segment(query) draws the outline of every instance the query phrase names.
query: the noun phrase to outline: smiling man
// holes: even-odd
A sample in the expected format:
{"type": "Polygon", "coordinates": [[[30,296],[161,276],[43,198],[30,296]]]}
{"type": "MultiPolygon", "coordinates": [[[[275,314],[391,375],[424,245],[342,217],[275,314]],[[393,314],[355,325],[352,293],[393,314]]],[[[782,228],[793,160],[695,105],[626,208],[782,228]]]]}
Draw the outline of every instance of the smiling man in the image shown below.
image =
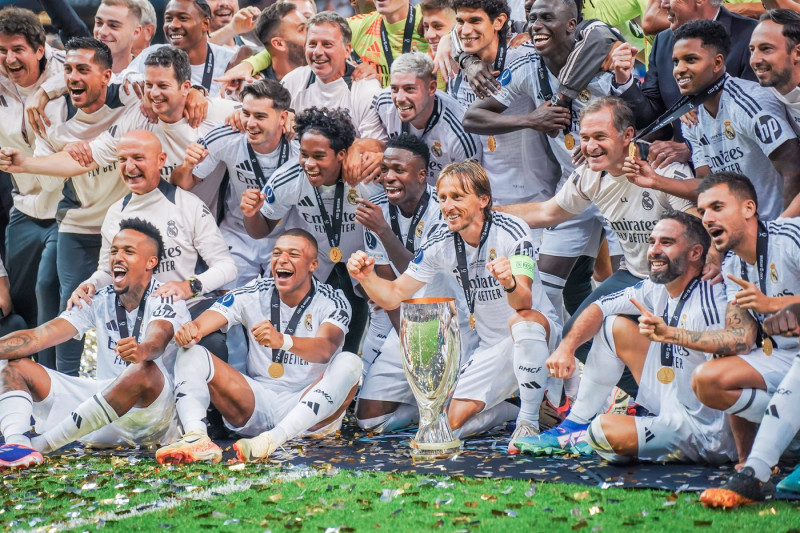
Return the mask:
{"type": "Polygon", "coordinates": [[[462,124],[464,109],[453,97],[437,89],[436,78],[433,73],[433,62],[425,53],[402,54],[393,62],[390,87],[382,91],[373,104],[383,126],[390,137],[395,137],[404,132],[418,137],[426,143],[430,152],[427,173],[428,184],[434,185],[441,169],[451,163],[471,159],[482,160],[482,152],[478,138],[464,131],[462,124]]]}
{"type": "Polygon", "coordinates": [[[650,234],[647,255],[650,276],[642,282],[602,298],[585,309],[546,364],[552,377],[567,378],[575,371],[574,350],[588,340],[594,338],[582,375],[577,399],[565,421],[557,427],[537,436],[519,440],[516,445],[524,451],[534,453],[583,453],[587,442],[603,457],[612,462],[626,462],[634,458],[647,461],[677,461],[721,464],[736,458],[736,449],[723,413],[705,406],[698,400],[691,386],[692,372],[699,365],[713,358],[715,354],[654,341],[640,334],[637,323],[625,315],[666,316],[670,324],[687,326],[699,331],[721,328],[724,318],[725,296],[723,286],[700,280],[710,240],[699,218],[680,212],[670,212],[662,215],[650,234]],[[640,387],[635,401],[653,416],[632,416],[600,413],[625,367],[629,368],[640,387]]]}
{"type": "Polygon", "coordinates": [[[20,331],[0,339],[0,359],[9,360],[0,373],[0,427],[6,443],[0,447],[0,468],[33,466],[43,461],[42,453],[52,452],[75,440],[104,447],[150,445],[173,441],[178,435],[170,371],[177,346],[172,340],[174,333],[189,319],[184,303],[151,296],[160,287],[152,274],[164,252],[160,232],[152,225],[139,219],[130,219],[122,222],[112,244],[107,268],[114,273],[111,284],[98,291],[91,299],[92,304],[67,311],[36,329],[20,331]],[[96,328],[98,340],[97,379],[72,377],[40,366],[26,357],[45,346],[57,344],[96,328]],[[28,438],[32,417],[38,435],[28,438]]]}
{"type": "Polygon", "coordinates": [[[477,434],[516,417],[517,427],[512,435],[509,450],[517,438],[537,434],[539,427],[539,408],[548,384],[543,369],[544,362],[560,337],[560,322],[541,285],[533,258],[534,250],[524,223],[515,217],[491,211],[491,189],[488,177],[477,161],[449,164],[438,177],[436,190],[445,224],[427,238],[404,273],[392,281],[379,277],[375,271],[376,258],[361,250],[353,254],[347,262],[348,270],[375,303],[385,309],[393,309],[444,274],[457,281],[467,303],[470,327],[479,337],[479,346],[465,357],[448,415],[451,426],[460,437],[477,434]],[[518,389],[521,402],[519,410],[505,400],[518,389]]]}
{"type": "Polygon", "coordinates": [[[311,107],[295,117],[295,129],[300,140],[299,162],[291,160],[272,174],[263,190],[247,189],[240,200],[246,232],[254,239],[266,238],[279,223],[285,228],[299,228],[311,233],[319,244],[318,266],[316,276],[330,285],[343,291],[353,309],[353,321],[344,348],[357,353],[367,318],[366,302],[352,289],[354,285],[344,266],[343,260],[361,247],[364,237],[364,227],[356,221],[357,198],[374,196],[379,190],[377,184],[346,185],[342,178],[344,160],[355,139],[355,132],[348,113],[343,110],[311,107]]]}
{"type": "Polygon", "coordinates": [[[143,31],[142,24],[143,11],[139,0],[104,0],[97,9],[93,31],[94,38],[106,44],[111,51],[113,60],[112,70],[116,75],[126,69],[133,58],[132,48],[143,31]]]}
{"type": "Polygon", "coordinates": [[[179,354],[175,365],[177,409],[185,433],[181,440],[156,452],[158,463],[183,463],[204,460],[220,461],[223,451],[208,438],[204,417],[210,401],[219,410],[228,427],[244,437],[233,445],[239,461],[252,461],[267,457],[286,441],[299,435],[313,437],[326,436],[339,429],[345,409],[354,396],[361,372],[361,361],[357,355],[341,350],[350,319],[350,308],[342,292],[316,280],[313,275],[318,264],[316,242],[312,235],[300,229],[288,229],[278,238],[272,252],[271,277],[257,279],[245,286],[230,292],[194,321],[187,324],[176,333],[176,342],[186,349],[179,354]],[[248,330],[249,348],[246,374],[242,374],[196,343],[209,332],[240,324],[248,330]]]}
{"type": "MultiPolygon", "coordinates": [[[[207,3],[203,0],[171,0],[166,6],[163,30],[168,43],[183,50],[188,54],[191,70],[192,86],[202,86],[210,96],[219,96],[221,84],[214,80],[224,74],[235,55],[236,51],[208,42],[208,31],[210,26],[211,12],[207,3]]],[[[145,61],[150,54],[164,44],[151,46],[142,51],[123,73],[127,78],[140,79],[145,73],[145,61]]]]}

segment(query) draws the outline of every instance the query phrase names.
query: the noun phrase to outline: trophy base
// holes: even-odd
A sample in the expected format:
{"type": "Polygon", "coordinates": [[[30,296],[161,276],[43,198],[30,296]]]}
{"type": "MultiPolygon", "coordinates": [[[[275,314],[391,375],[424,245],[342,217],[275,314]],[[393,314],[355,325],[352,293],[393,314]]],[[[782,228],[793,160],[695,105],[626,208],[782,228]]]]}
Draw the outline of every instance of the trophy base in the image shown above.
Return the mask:
{"type": "Polygon", "coordinates": [[[410,442],[411,451],[410,452],[411,457],[416,460],[425,460],[429,461],[439,459],[446,459],[458,453],[462,444],[460,440],[456,439],[446,442],[425,443],[412,439],[410,442]]]}

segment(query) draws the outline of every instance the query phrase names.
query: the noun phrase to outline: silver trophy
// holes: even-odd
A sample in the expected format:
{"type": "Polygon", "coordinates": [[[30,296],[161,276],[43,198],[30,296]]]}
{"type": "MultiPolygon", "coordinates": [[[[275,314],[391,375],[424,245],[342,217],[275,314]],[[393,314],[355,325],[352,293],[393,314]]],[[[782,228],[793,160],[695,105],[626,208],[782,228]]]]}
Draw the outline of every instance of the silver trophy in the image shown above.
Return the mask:
{"type": "Polygon", "coordinates": [[[431,459],[447,457],[457,452],[462,442],[453,435],[447,416],[447,411],[454,392],[459,370],[461,352],[459,328],[454,298],[418,298],[404,301],[401,305],[400,339],[403,352],[403,365],[406,376],[419,407],[420,415],[419,428],[415,438],[411,442],[411,456],[416,459],[431,459]]]}

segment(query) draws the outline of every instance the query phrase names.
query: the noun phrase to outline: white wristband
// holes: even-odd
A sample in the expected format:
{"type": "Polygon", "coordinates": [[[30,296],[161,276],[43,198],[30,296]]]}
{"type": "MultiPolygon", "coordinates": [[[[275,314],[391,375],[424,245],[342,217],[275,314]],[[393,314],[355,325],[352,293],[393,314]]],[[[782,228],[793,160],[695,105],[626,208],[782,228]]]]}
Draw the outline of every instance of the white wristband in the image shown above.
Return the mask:
{"type": "Polygon", "coordinates": [[[285,334],[283,334],[283,344],[280,349],[284,351],[289,351],[293,346],[293,341],[292,336],[285,334]]]}

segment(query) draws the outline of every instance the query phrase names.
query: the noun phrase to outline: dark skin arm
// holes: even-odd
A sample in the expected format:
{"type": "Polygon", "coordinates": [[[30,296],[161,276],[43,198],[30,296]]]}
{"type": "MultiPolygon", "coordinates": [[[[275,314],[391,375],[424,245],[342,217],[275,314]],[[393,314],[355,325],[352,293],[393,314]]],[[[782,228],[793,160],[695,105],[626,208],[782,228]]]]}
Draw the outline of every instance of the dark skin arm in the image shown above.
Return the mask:
{"type": "Polygon", "coordinates": [[[43,324],[37,328],[17,331],[0,338],[0,360],[8,360],[17,359],[29,356],[42,350],[63,343],[77,335],[77,330],[68,320],[57,318],[43,324]]]}
{"type": "Polygon", "coordinates": [[[471,133],[489,135],[507,133],[527,128],[545,132],[570,127],[571,123],[571,113],[569,109],[559,106],[553,106],[548,102],[541,105],[534,111],[526,115],[503,114],[507,107],[493,98],[487,98],[473,102],[463,118],[464,129],[471,133]]]}
{"type": "Polygon", "coordinates": [[[120,340],[115,349],[116,354],[124,361],[130,363],[141,363],[145,361],[153,361],[161,356],[172,338],[174,333],[172,323],[166,320],[157,320],[149,323],[143,341],[140,345],[134,337],[128,337],[120,340]]]}
{"type": "Polygon", "coordinates": [[[413,254],[406,249],[404,245],[393,232],[390,226],[383,216],[383,212],[379,206],[363,198],[356,198],[358,204],[356,214],[356,221],[360,223],[377,235],[381,241],[387,253],[392,264],[396,267],[398,271],[404,271],[408,267],[408,263],[413,259],[413,254]]]}

